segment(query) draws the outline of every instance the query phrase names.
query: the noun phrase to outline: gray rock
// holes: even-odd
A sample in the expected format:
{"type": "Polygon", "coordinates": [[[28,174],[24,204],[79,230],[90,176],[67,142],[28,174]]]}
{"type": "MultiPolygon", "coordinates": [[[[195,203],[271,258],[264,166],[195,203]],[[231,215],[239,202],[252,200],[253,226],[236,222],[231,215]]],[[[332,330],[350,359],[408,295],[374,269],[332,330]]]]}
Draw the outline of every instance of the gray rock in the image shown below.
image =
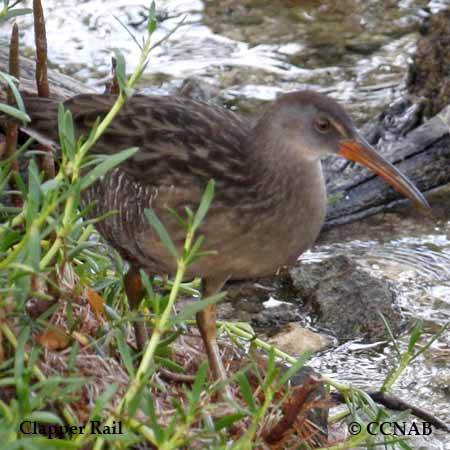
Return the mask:
{"type": "Polygon", "coordinates": [[[289,323],[278,333],[274,336],[268,339],[268,342],[284,352],[294,357],[299,357],[307,351],[318,352],[324,350],[332,345],[332,340],[328,337],[322,334],[317,333],[302,327],[295,323],[289,323]]]}
{"type": "Polygon", "coordinates": [[[401,322],[401,314],[396,302],[396,295],[390,281],[377,278],[355,262],[343,255],[338,255],[318,263],[302,264],[290,269],[293,285],[317,315],[317,325],[331,330],[341,342],[362,337],[365,341],[372,342],[389,338],[379,313],[383,314],[394,334],[400,332],[401,322]]]}

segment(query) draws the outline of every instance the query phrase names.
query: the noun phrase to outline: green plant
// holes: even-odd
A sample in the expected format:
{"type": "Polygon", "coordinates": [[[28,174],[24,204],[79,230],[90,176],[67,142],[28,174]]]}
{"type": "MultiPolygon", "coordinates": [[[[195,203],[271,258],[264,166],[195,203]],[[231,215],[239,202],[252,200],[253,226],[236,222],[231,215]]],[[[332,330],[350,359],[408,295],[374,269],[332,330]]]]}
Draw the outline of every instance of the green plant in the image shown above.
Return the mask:
{"type": "Polygon", "coordinates": [[[12,18],[31,13],[33,11],[28,8],[15,8],[20,2],[22,0],[18,0],[10,4],[9,0],[3,0],[3,7],[0,11],[0,23],[8,20],[12,18]]]}
{"type": "MultiPolygon", "coordinates": [[[[6,351],[9,356],[0,366],[0,387],[14,393],[9,401],[0,401],[0,432],[4,437],[2,448],[12,449],[71,448],[128,448],[137,443],[145,443],[164,450],[202,445],[210,449],[250,449],[262,444],[265,433],[292,391],[286,386],[291,376],[303,366],[309,355],[295,359],[257,338],[248,324],[219,322],[220,331],[228,335],[237,346],[262,349],[268,353],[267,365],[263,370],[253,360],[231,376],[229,382],[234,385],[237,401],[230,399],[224,412],[218,415],[213,399],[223,386],[207,382],[207,365],[199,363],[192,379],[180,387],[169,386],[155,376],[162,368],[180,375],[184,367],[172,358],[172,343],[192,325],[195,312],[222,299],[224,293],[199,301],[174,315],[173,308],[180,293],[196,294],[195,285],[182,283],[188,265],[205,254],[200,250],[203,240],[196,233],[213,200],[214,182],[208,183],[197,211],[186,210],[185,217],[173,215],[184,229],[186,237],[183,250],[180,255],[157,216],[150,210],[144,211],[148,220],[177,263],[177,273],[167,286],[161,279],[150,279],[142,272],[153,332],[139,364],[126,336],[126,325],[130,318],[125,306],[122,278],[126,265],[115,252],[109,250],[95,232],[94,226],[102,217],[85,221],[86,209],[80,209],[80,192],[136,152],[136,148],[126,149],[112,157],[91,156],[89,152],[129,97],[146,66],[151,48],[150,39],[155,27],[155,8],[153,3],[149,10],[148,33],[141,47],[141,58],[131,77],[127,80],[124,57],[116,52],[116,75],[120,92],[109,114],[95,125],[87,137],[77,139],[71,113],[60,106],[58,119],[60,159],[56,177],[46,182],[32,159],[28,167],[26,183],[18,173],[15,177],[25,207],[0,206],[0,330],[9,346],[6,351]],[[80,349],[79,341],[74,342],[67,357],[66,371],[74,376],[47,376],[37,367],[44,357],[39,350],[26,345],[30,338],[45,329],[55,308],[50,308],[34,319],[25,313],[25,303],[32,297],[41,300],[53,300],[52,294],[35,280],[47,285],[63,296],[82,296],[84,287],[89,287],[102,295],[109,324],[90,337],[86,347],[102,361],[120,361],[129,382],[114,382],[96,397],[87,417],[109,427],[119,419],[126,428],[126,434],[105,436],[66,433],[62,438],[50,440],[40,435],[27,436],[20,432],[20,423],[29,420],[60,425],[78,425],[78,417],[71,406],[90,377],[79,375],[76,362],[80,349]],[[74,271],[79,281],[64,291],[54,273],[64,277],[74,271]],[[292,368],[282,375],[276,364],[278,358],[291,364],[292,368]],[[162,396],[166,401],[169,418],[158,404],[162,396]],[[20,330],[17,341],[11,322],[20,330]],[[256,387],[250,382],[253,376],[257,381],[256,387]]],[[[350,416],[364,427],[368,420],[378,422],[400,419],[379,406],[363,391],[326,378],[327,387],[339,390],[345,398],[348,409],[335,420],[350,416]]],[[[382,390],[388,390],[404,370],[424,349],[413,353],[421,333],[418,327],[412,332],[407,352],[402,354],[397,346],[398,362],[386,379],[382,390]]],[[[0,111],[25,122],[29,121],[13,77],[1,73],[0,80],[12,90],[18,107],[0,105],[0,111]]],[[[380,435],[373,437],[364,432],[328,449],[335,449],[380,445],[380,435]]],[[[6,187],[12,176],[10,169],[12,157],[0,163],[0,193],[7,194],[6,187]]],[[[384,447],[408,449],[406,442],[390,437],[382,437],[384,447]]],[[[67,301],[66,319],[69,331],[76,329],[79,319],[73,317],[71,302],[67,301]]],[[[39,154],[28,140],[16,153],[31,158],[39,154]]],[[[5,1],[0,21],[27,11],[14,9],[5,1]]]]}

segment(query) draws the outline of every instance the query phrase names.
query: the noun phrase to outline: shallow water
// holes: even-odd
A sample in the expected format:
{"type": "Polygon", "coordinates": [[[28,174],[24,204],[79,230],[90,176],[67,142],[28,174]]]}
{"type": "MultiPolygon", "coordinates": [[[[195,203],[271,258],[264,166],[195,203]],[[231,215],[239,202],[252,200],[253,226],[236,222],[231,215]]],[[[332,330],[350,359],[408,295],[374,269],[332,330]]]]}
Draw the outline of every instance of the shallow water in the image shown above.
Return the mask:
{"type": "MultiPolygon", "coordinates": [[[[428,14],[450,5],[449,0],[383,0],[303,0],[282,0],[275,2],[267,0],[161,0],[157,3],[159,24],[154,43],[184,19],[184,23],[171,37],[155,50],[142,84],[148,91],[164,93],[178,88],[186,76],[197,76],[217,87],[223,103],[245,112],[255,110],[265,101],[273,99],[279,92],[308,87],[330,94],[345,104],[360,125],[402,93],[410,54],[414,49],[421,21],[428,14]]],[[[359,224],[338,228],[324,235],[313,250],[302,257],[305,261],[324,258],[345,251],[374,273],[395,280],[404,315],[424,320],[427,338],[450,319],[450,212],[448,206],[450,197],[448,193],[435,198],[434,207],[441,212],[435,220],[425,219],[406,213],[377,216],[359,224]]],[[[50,64],[102,90],[110,71],[111,48],[121,48],[131,71],[140,52],[116,17],[137,35],[143,34],[146,11],[143,1],[109,0],[78,1],[68,0],[45,0],[50,64]]],[[[443,419],[450,422],[450,334],[446,333],[408,369],[393,390],[402,397],[433,411],[443,419]]],[[[375,387],[382,382],[394,354],[389,344],[366,348],[353,343],[348,343],[313,360],[316,367],[335,378],[365,387],[375,387]]],[[[22,46],[32,46],[31,18],[19,18],[22,46]]],[[[449,439],[443,437],[434,443],[423,444],[426,449],[450,449],[449,439]]],[[[0,39],[9,33],[8,25],[0,29],[0,39]]]]}
{"type": "MultiPolygon", "coordinates": [[[[359,223],[337,228],[322,236],[318,245],[312,251],[300,257],[305,263],[320,260],[342,252],[352,257],[375,275],[390,279],[398,296],[398,302],[404,316],[413,320],[424,320],[424,333],[418,348],[424,345],[439,329],[450,321],[450,195],[442,192],[435,197],[431,196],[431,204],[438,213],[433,219],[424,219],[409,209],[403,209],[400,214],[390,213],[369,218],[359,223]]],[[[450,332],[448,331],[433,343],[431,347],[405,370],[391,392],[403,399],[434,413],[448,423],[450,419],[450,332]]],[[[395,358],[394,346],[382,342],[377,345],[362,345],[356,340],[325,352],[314,358],[313,365],[322,373],[365,389],[374,390],[381,386],[395,358]]],[[[415,441],[416,445],[424,445],[427,450],[450,449],[450,439],[443,433],[436,432],[430,437],[415,441]]],[[[398,337],[398,344],[401,350],[406,350],[409,334],[398,337]]]]}
{"type": "MultiPolygon", "coordinates": [[[[165,42],[155,49],[144,79],[145,86],[152,85],[152,91],[170,91],[189,75],[199,76],[220,88],[224,100],[232,106],[252,109],[262,101],[272,99],[280,92],[307,87],[329,93],[345,104],[360,123],[373,116],[375,111],[401,94],[409,55],[413,50],[422,18],[447,6],[450,1],[402,0],[340,0],[309,0],[300,2],[295,0],[239,0],[204,1],[196,0],[161,0],[157,2],[159,23],[154,42],[160,39],[184,19],[183,25],[165,42]]],[[[50,60],[52,64],[92,85],[103,85],[103,79],[109,75],[111,50],[117,48],[124,52],[130,70],[137,63],[139,49],[119,21],[137,36],[144,32],[147,2],[128,0],[95,0],[75,2],[71,0],[46,0],[45,4],[50,60]]],[[[19,19],[22,45],[32,47],[31,16],[19,19]]],[[[5,37],[10,29],[5,26],[0,31],[0,37],[5,37]]]]}

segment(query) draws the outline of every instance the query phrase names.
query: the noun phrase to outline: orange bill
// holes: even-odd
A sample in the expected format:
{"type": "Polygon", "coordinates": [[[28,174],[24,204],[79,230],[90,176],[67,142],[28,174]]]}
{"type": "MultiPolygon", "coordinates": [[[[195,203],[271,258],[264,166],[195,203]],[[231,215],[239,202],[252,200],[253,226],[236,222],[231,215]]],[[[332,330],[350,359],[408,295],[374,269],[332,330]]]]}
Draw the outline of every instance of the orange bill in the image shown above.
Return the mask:
{"type": "Polygon", "coordinates": [[[369,168],[388,183],[399,192],[411,200],[415,207],[423,211],[429,211],[430,207],[426,199],[413,183],[394,166],[386,160],[366,141],[362,138],[356,139],[351,139],[340,141],[340,147],[338,154],[348,159],[362,164],[369,168]]]}

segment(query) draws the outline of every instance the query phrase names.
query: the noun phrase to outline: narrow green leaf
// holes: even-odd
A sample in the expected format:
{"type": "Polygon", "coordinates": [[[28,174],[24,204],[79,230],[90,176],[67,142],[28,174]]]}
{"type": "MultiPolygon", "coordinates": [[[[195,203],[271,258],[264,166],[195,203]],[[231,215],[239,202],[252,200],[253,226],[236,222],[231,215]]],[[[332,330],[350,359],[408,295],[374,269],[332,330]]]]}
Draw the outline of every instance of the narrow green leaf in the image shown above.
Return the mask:
{"type": "Polygon", "coordinates": [[[101,122],[101,118],[97,117],[94,123],[91,128],[88,136],[85,142],[84,141],[84,145],[88,151],[91,148],[93,143],[99,126],[101,122]]]}
{"type": "Polygon", "coordinates": [[[23,122],[27,123],[31,122],[31,118],[25,113],[14,107],[4,104],[0,104],[0,112],[2,112],[6,114],[23,122]]]}
{"type": "Polygon", "coordinates": [[[356,394],[360,397],[362,401],[364,401],[374,414],[378,414],[381,412],[380,408],[368,394],[368,393],[358,389],[354,389],[355,394],[356,394]]]}
{"type": "Polygon", "coordinates": [[[130,349],[126,342],[123,334],[120,328],[116,328],[115,333],[116,339],[119,351],[120,354],[126,369],[130,377],[134,377],[135,373],[133,365],[133,360],[131,354],[130,349]]]}
{"type": "Polygon", "coordinates": [[[188,256],[187,254],[185,261],[187,266],[188,265],[189,265],[197,258],[199,249],[202,244],[204,240],[204,236],[199,236],[195,241],[190,250],[188,256]]]}
{"type": "Polygon", "coordinates": [[[114,19],[116,19],[121,26],[122,26],[132,39],[140,50],[142,53],[143,49],[143,46],[141,45],[136,37],[131,31],[127,25],[123,22],[122,22],[120,18],[114,15],[113,14],[114,19]]]}
{"type": "Polygon", "coordinates": [[[186,307],[171,320],[171,324],[173,325],[191,318],[198,312],[202,310],[207,306],[214,304],[218,302],[225,297],[226,293],[225,292],[221,292],[202,300],[198,301],[186,307]]]}
{"type": "Polygon", "coordinates": [[[3,229],[3,233],[2,238],[0,241],[0,252],[4,252],[10,248],[19,241],[20,241],[22,236],[22,232],[20,230],[12,229],[3,229]]]}
{"type": "Polygon", "coordinates": [[[408,344],[408,352],[411,354],[417,342],[422,334],[423,328],[423,321],[421,320],[417,320],[413,329],[410,336],[408,344]]]}
{"type": "Polygon", "coordinates": [[[264,387],[266,388],[270,386],[275,378],[278,372],[278,370],[275,363],[275,351],[274,347],[269,348],[267,363],[266,376],[264,382],[264,387]]]}
{"type": "Polygon", "coordinates": [[[17,108],[25,114],[26,114],[25,106],[24,105],[23,101],[16,84],[17,83],[19,82],[16,78],[8,74],[1,72],[0,73],[0,79],[3,79],[7,84],[11,90],[17,105],[17,108]]]}
{"type": "Polygon", "coordinates": [[[184,229],[188,228],[187,227],[187,224],[185,220],[173,209],[171,208],[167,208],[167,210],[178,224],[184,229]]]}
{"type": "Polygon", "coordinates": [[[216,432],[218,432],[223,429],[226,428],[230,427],[231,425],[245,417],[245,414],[241,413],[237,413],[226,416],[225,416],[215,421],[215,425],[214,427],[216,432]]]}
{"type": "Polygon", "coordinates": [[[96,242],[89,241],[87,242],[83,242],[70,250],[68,254],[69,259],[72,259],[76,257],[82,252],[87,249],[93,248],[97,248],[99,244],[96,242]]]}
{"type": "Polygon", "coordinates": [[[191,407],[194,409],[197,405],[199,401],[202,392],[204,388],[207,375],[208,371],[208,361],[203,361],[199,367],[197,371],[195,379],[190,392],[190,397],[191,407]]]}
{"type": "Polygon", "coordinates": [[[182,330],[176,330],[176,331],[169,334],[165,334],[164,336],[164,340],[163,338],[158,345],[158,349],[160,347],[166,347],[168,346],[173,342],[183,333],[182,330]]]}
{"type": "Polygon", "coordinates": [[[126,95],[125,91],[126,85],[126,62],[124,57],[122,53],[118,49],[114,49],[115,57],[115,75],[121,92],[125,94],[126,95]]]}
{"type": "Polygon", "coordinates": [[[129,403],[127,405],[127,411],[126,411],[129,417],[133,417],[135,414],[141,403],[142,399],[142,392],[144,388],[144,386],[140,386],[136,393],[129,403]]]}
{"type": "Polygon", "coordinates": [[[98,420],[101,416],[102,411],[105,409],[106,405],[118,389],[118,385],[114,383],[107,387],[97,399],[90,413],[89,420],[98,420]]]}
{"type": "Polygon", "coordinates": [[[71,348],[67,363],[67,372],[70,373],[74,371],[76,362],[76,358],[80,348],[80,343],[77,341],[75,341],[71,348]]]}
{"type": "Polygon", "coordinates": [[[158,420],[155,412],[153,398],[149,391],[146,391],[144,395],[145,403],[146,407],[145,411],[150,420],[150,426],[153,432],[154,432],[155,438],[158,444],[161,444],[164,438],[164,432],[158,423],[158,420]]]}
{"type": "Polygon", "coordinates": [[[58,130],[59,140],[61,141],[63,140],[64,132],[64,125],[65,127],[64,117],[65,111],[63,103],[59,103],[58,106],[58,116],[57,114],[58,130]]]}
{"type": "Polygon", "coordinates": [[[103,277],[94,281],[91,285],[92,289],[96,291],[102,291],[107,288],[110,287],[114,287],[114,285],[120,286],[120,280],[117,278],[112,276],[110,277],[103,277]]]}
{"type": "Polygon", "coordinates": [[[187,260],[189,262],[186,264],[191,264],[195,261],[201,258],[202,258],[213,255],[217,255],[219,253],[218,252],[213,250],[211,251],[206,251],[198,252],[195,254],[191,256],[191,254],[189,254],[189,256],[187,260]]]}
{"type": "Polygon", "coordinates": [[[182,366],[167,358],[164,358],[159,356],[155,356],[155,361],[159,364],[167,369],[177,373],[184,373],[186,369],[182,366]]]}
{"type": "MultiPolygon", "coordinates": [[[[75,131],[72,114],[70,110],[66,110],[63,114],[61,118],[61,122],[62,128],[59,133],[60,137],[60,141],[62,146],[62,150],[63,150],[70,161],[74,161],[75,157],[77,146],[75,131]]],[[[62,107],[61,103],[59,107],[62,107]]]]}
{"type": "MultiPolygon", "coordinates": [[[[16,450],[20,450],[24,449],[29,450],[44,450],[55,449],[70,450],[72,449],[77,450],[80,448],[79,443],[70,441],[66,439],[57,439],[55,438],[49,439],[45,436],[33,436],[31,445],[23,446],[14,446],[13,449],[16,450]]],[[[1,448],[4,450],[11,450],[8,448],[1,448]]],[[[16,442],[19,443],[19,441],[16,442]]]]}
{"type": "Polygon", "coordinates": [[[404,440],[400,439],[400,440],[396,442],[402,450],[415,450],[407,444],[404,440]]]}
{"type": "Polygon", "coordinates": [[[214,195],[214,188],[215,184],[214,180],[210,180],[207,185],[202,197],[200,204],[195,214],[193,221],[193,230],[195,231],[204,219],[213,199],[214,195]]]}
{"type": "Polygon", "coordinates": [[[9,11],[4,14],[0,14],[0,23],[8,20],[12,18],[27,14],[32,13],[33,10],[29,8],[16,8],[18,9],[13,9],[7,10],[9,11]]]}
{"type": "Polygon", "coordinates": [[[394,335],[386,319],[383,314],[379,311],[378,312],[379,315],[382,320],[387,332],[394,347],[394,349],[399,359],[401,358],[401,351],[396,340],[394,335]]]}
{"type": "Polygon", "coordinates": [[[110,155],[98,165],[87,174],[83,178],[81,182],[81,190],[85,189],[92,184],[98,179],[104,175],[110,170],[133,155],[139,150],[136,146],[122,151],[113,155],[110,155]]]}
{"type": "Polygon", "coordinates": [[[155,3],[156,2],[152,1],[149,9],[148,20],[147,29],[148,27],[148,33],[151,34],[155,31],[157,25],[156,18],[156,8],[155,3]]]}
{"type": "Polygon", "coordinates": [[[146,292],[149,297],[151,297],[155,295],[155,293],[152,286],[152,283],[147,273],[142,269],[140,269],[140,274],[141,280],[145,288],[146,292]]]}
{"type": "Polygon", "coordinates": [[[63,182],[60,180],[54,179],[50,179],[41,184],[40,188],[42,193],[45,195],[55,190],[61,186],[63,182]]]}
{"type": "Polygon", "coordinates": [[[25,344],[29,337],[30,331],[30,327],[25,327],[20,334],[18,340],[17,347],[15,353],[14,374],[16,379],[21,379],[24,369],[25,353],[25,344]]]}
{"type": "Polygon", "coordinates": [[[238,381],[241,393],[251,412],[255,412],[256,408],[251,387],[247,378],[245,374],[241,372],[237,376],[237,381],[238,381]]]}
{"type": "Polygon", "coordinates": [[[19,172],[16,172],[13,174],[15,182],[23,198],[27,195],[27,190],[28,188],[19,172]]]}
{"type": "Polygon", "coordinates": [[[282,386],[290,380],[292,376],[296,374],[305,364],[310,358],[313,352],[309,351],[305,351],[289,369],[283,374],[278,383],[278,388],[282,387],[282,386]]]}
{"type": "Polygon", "coordinates": [[[14,386],[16,382],[16,379],[13,377],[6,377],[8,378],[4,378],[0,379],[0,387],[14,386]]]}
{"type": "Polygon", "coordinates": [[[33,422],[41,422],[46,423],[57,424],[63,426],[64,424],[62,420],[55,414],[51,412],[45,411],[34,411],[26,417],[25,421],[26,420],[33,422]]]}
{"type": "MultiPolygon", "coordinates": [[[[15,280],[16,285],[16,289],[14,292],[14,298],[19,309],[25,307],[25,303],[28,298],[29,293],[31,288],[31,275],[23,275],[23,273],[19,273],[15,280]]],[[[17,350],[16,353],[17,355],[17,350]]]]}
{"type": "Polygon", "coordinates": [[[27,248],[28,250],[28,263],[33,269],[37,273],[39,270],[39,266],[41,258],[41,254],[40,237],[39,229],[34,225],[32,225],[30,231],[29,239],[27,248]]]}
{"type": "Polygon", "coordinates": [[[37,166],[34,160],[29,162],[28,171],[28,190],[27,201],[29,210],[27,220],[28,218],[28,224],[31,224],[35,217],[39,209],[40,201],[40,190],[41,180],[37,166]]]}
{"type": "Polygon", "coordinates": [[[149,209],[145,209],[144,213],[155,231],[158,235],[161,241],[174,258],[176,261],[178,258],[178,253],[175,246],[163,224],[162,223],[153,211],[149,209]]]}

